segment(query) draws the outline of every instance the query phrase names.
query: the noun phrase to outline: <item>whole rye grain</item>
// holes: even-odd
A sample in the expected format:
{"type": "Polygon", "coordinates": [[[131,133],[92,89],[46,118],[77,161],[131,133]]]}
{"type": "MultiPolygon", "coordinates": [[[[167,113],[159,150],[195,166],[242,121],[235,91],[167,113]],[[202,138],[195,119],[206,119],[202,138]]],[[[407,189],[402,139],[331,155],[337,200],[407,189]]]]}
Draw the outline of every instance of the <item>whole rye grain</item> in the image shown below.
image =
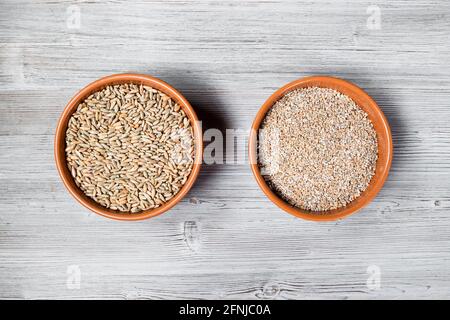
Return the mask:
{"type": "Polygon", "coordinates": [[[302,209],[314,211],[325,211],[343,207],[358,197],[367,187],[375,172],[378,146],[376,133],[366,113],[361,109],[347,96],[333,89],[310,87],[291,91],[277,101],[267,113],[261,124],[258,159],[261,172],[270,187],[290,204],[302,209]]]}
{"type": "Polygon", "coordinates": [[[159,207],[177,194],[186,181],[192,169],[194,148],[192,128],[189,120],[178,104],[165,94],[151,87],[129,83],[111,86],[92,94],[80,104],[69,120],[66,136],[66,156],[68,167],[78,187],[89,197],[104,207],[124,212],[139,212],[147,209],[159,207]]]}

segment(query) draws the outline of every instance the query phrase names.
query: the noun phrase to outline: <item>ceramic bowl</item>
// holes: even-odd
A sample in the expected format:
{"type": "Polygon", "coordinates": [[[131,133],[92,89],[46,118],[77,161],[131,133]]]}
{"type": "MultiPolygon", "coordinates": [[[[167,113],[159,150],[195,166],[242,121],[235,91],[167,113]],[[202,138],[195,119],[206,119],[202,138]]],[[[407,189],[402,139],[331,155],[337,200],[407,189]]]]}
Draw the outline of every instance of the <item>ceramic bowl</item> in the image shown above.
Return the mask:
{"type": "Polygon", "coordinates": [[[56,131],[54,149],[56,164],[58,171],[65,186],[73,197],[88,209],[102,216],[118,220],[140,220],[154,217],[165,212],[177,204],[188,192],[193,185],[199,173],[202,161],[202,134],[201,127],[196,114],[192,107],[182,94],[173,87],[161,80],[151,76],[139,74],[117,74],[105,77],[91,83],[78,92],[68,103],[63,112],[59,120],[56,131]],[[76,110],[79,104],[91,94],[100,90],[109,85],[123,84],[128,83],[143,84],[159,90],[169,96],[179,104],[190,120],[193,128],[195,155],[194,164],[191,172],[186,182],[178,193],[172,198],[158,208],[151,209],[136,213],[124,213],[104,207],[85,195],[82,190],[77,187],[68,168],[66,161],[65,146],[65,136],[69,120],[71,116],[76,110]]]}
{"type": "Polygon", "coordinates": [[[388,122],[382,111],[373,99],[365,92],[355,85],[347,81],[333,77],[323,76],[313,76],[296,80],[282,87],[273,93],[262,106],[258,112],[253,123],[249,140],[249,158],[253,174],[259,186],[268,198],[279,207],[285,211],[293,215],[304,219],[316,221],[330,221],[340,219],[355,213],[373,200],[380,190],[385,182],[390,169],[393,155],[393,146],[391,132],[388,122]],[[297,88],[314,87],[331,88],[340,92],[348,96],[362,109],[367,113],[369,118],[372,122],[377,134],[378,144],[378,157],[375,174],[371,180],[369,186],[360,196],[344,207],[328,211],[311,211],[305,210],[292,206],[271,190],[260,173],[260,169],[257,162],[257,141],[258,131],[263,120],[267,112],[274,104],[277,101],[288,92],[297,88]]]}

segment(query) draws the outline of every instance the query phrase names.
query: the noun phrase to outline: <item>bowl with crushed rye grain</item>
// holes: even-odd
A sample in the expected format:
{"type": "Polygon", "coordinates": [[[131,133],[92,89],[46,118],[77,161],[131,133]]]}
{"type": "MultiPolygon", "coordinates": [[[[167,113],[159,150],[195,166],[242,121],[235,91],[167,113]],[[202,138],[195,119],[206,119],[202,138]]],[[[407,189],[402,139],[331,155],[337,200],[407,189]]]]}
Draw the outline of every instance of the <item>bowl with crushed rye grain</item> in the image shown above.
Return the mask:
{"type": "Polygon", "coordinates": [[[140,74],[117,74],[102,78],[90,84],[77,93],[68,103],[59,120],[56,131],[54,151],[57,169],[65,186],[75,199],[92,211],[103,216],[118,220],[140,220],[156,216],[168,210],[178,203],[187,193],[194,183],[198,175],[202,161],[202,136],[201,127],[194,109],[179,91],[158,78],[140,74]]]}
{"type": "Polygon", "coordinates": [[[271,95],[258,112],[252,125],[249,141],[249,158],[252,171],[259,186],[268,198],[284,211],[301,218],[316,221],[331,221],[343,218],[358,211],[373,200],[382,187],[389,173],[393,154],[392,136],[388,122],[380,108],[370,96],[354,84],[338,78],[323,76],[313,76],[294,81],[284,86],[271,95]]]}

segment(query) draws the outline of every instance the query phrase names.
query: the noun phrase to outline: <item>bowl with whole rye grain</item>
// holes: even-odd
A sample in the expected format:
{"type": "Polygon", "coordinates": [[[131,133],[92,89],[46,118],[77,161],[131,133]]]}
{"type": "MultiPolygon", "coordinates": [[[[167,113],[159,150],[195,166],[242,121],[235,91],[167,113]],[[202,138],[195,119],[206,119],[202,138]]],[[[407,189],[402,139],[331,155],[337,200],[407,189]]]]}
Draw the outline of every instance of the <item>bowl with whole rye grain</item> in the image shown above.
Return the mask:
{"type": "Polygon", "coordinates": [[[198,176],[202,160],[202,135],[200,123],[194,110],[187,100],[174,88],[158,78],[140,74],[117,74],[102,78],[88,85],[80,91],[69,101],[58,122],[55,138],[55,158],[58,171],[68,191],[83,205],[97,214],[117,220],[140,220],[156,216],[172,208],[186,195],[198,176]]]}
{"type": "Polygon", "coordinates": [[[393,153],[392,137],[388,121],[375,101],[359,87],[345,80],[326,76],[312,76],[294,81],[284,86],[271,95],[258,112],[252,126],[249,141],[249,158],[252,171],[259,186],[269,199],[286,212],[298,217],[315,221],[330,221],[343,218],[361,209],[374,199],[386,180],[390,169],[393,153]]]}

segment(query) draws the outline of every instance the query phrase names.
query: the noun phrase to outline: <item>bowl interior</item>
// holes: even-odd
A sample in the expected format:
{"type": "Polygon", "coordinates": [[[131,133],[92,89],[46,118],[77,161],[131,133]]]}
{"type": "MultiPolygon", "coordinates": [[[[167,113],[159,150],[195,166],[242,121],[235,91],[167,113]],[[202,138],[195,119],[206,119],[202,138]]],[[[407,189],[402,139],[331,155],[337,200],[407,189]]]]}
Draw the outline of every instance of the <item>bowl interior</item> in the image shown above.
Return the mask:
{"type": "Polygon", "coordinates": [[[81,204],[100,215],[119,220],[139,220],[149,218],[161,214],[169,209],[182,199],[192,186],[199,173],[202,156],[202,136],[200,124],[195,112],[189,103],[179,92],[169,85],[161,80],[150,76],[137,74],[119,74],[106,77],[98,80],[90,84],[77,93],[69,102],[61,115],[57,128],[55,138],[55,159],[59,173],[66,187],[69,191],[81,204]],[[65,148],[65,136],[69,120],[71,116],[76,110],[79,104],[91,94],[100,90],[109,85],[123,84],[124,83],[143,84],[154,88],[166,94],[179,104],[190,120],[192,125],[194,138],[194,162],[192,170],[186,182],[176,195],[158,208],[151,209],[136,213],[122,213],[118,211],[106,208],[97,203],[92,199],[85,195],[83,191],[77,187],[67,166],[65,148]]]}
{"type": "Polygon", "coordinates": [[[392,157],[392,139],[390,129],[386,118],[381,110],[373,99],[361,89],[355,85],[341,79],[330,77],[316,76],[318,77],[308,77],[294,81],[277,90],[263,105],[259,111],[253,123],[249,143],[249,157],[253,173],[259,185],[263,191],[274,203],[287,212],[299,217],[310,220],[321,221],[330,221],[342,218],[355,212],[370,202],[376,195],[383,185],[386,179],[391,165],[392,157]],[[362,109],[367,113],[369,118],[372,122],[377,135],[378,145],[378,157],[375,174],[372,179],[367,189],[356,199],[344,207],[327,211],[313,211],[303,210],[289,204],[272,191],[265,181],[260,172],[257,160],[257,133],[261,123],[267,112],[273,105],[278,100],[288,92],[298,88],[313,87],[318,87],[334,89],[348,96],[362,109]]]}

